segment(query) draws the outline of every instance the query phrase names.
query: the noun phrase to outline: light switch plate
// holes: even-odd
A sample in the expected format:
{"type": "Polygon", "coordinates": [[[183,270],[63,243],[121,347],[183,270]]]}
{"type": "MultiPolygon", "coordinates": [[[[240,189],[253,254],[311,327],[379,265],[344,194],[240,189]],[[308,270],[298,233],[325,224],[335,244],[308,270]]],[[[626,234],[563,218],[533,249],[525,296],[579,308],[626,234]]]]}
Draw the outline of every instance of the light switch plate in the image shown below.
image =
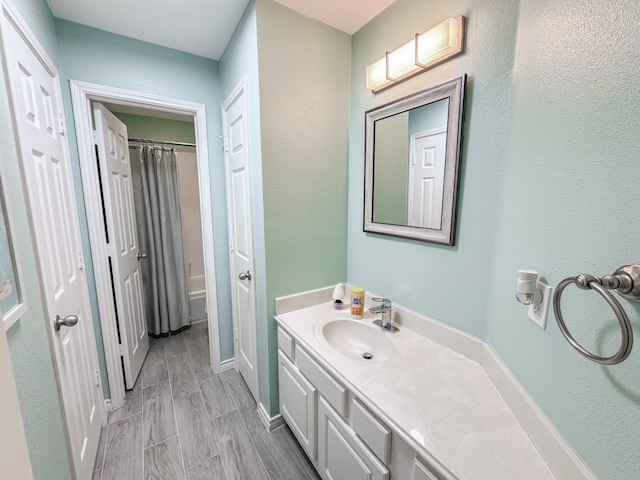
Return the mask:
{"type": "Polygon", "coordinates": [[[539,325],[542,329],[546,328],[547,317],[548,313],[551,296],[551,292],[552,288],[550,286],[543,283],[539,280],[537,280],[537,288],[542,292],[542,298],[541,302],[529,305],[528,312],[529,318],[539,325]]]}

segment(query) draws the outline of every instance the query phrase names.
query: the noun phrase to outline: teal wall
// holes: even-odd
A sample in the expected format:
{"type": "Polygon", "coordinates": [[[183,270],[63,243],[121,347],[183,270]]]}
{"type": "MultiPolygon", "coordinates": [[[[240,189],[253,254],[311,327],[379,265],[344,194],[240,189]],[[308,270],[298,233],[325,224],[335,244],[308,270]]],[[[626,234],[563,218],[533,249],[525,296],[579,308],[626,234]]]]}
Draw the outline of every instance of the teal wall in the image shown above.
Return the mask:
{"type": "MultiPolygon", "coordinates": [[[[67,82],[70,78],[205,103],[207,112],[222,359],[233,357],[223,156],[220,141],[220,104],[243,75],[247,75],[252,133],[255,253],[257,274],[263,277],[257,292],[260,401],[270,415],[277,413],[274,298],[347,280],[490,342],[563,434],[601,479],[624,480],[637,477],[640,393],[636,379],[638,349],[620,366],[602,367],[581,358],[561,337],[551,313],[546,331],[534,325],[513,297],[516,268],[536,268],[552,287],[564,277],[582,272],[603,275],[632,260],[640,228],[640,213],[632,205],[640,168],[635,158],[640,146],[640,95],[637,21],[640,5],[630,0],[610,4],[591,0],[506,0],[398,1],[350,38],[267,0],[251,2],[220,63],[53,18],[42,0],[19,0],[16,5],[60,68],[68,122],[72,119],[67,82]],[[364,111],[462,73],[468,74],[456,246],[450,247],[363,233],[364,111]],[[365,89],[364,67],[449,15],[468,18],[465,53],[375,95],[365,89]]],[[[13,211],[29,311],[7,332],[35,478],[71,478],[69,458],[51,356],[6,85],[4,78],[0,79],[0,149],[13,211]]],[[[595,294],[568,289],[563,304],[570,328],[584,345],[604,355],[617,348],[617,323],[595,294]]],[[[78,195],[82,195],[74,128],[69,131],[78,195]]],[[[623,300],[636,331],[640,331],[640,309],[623,300]]],[[[85,214],[80,201],[84,248],[89,256],[85,214]]],[[[91,304],[97,320],[95,292],[91,304]]]]}
{"type": "MultiPolygon", "coordinates": [[[[626,480],[638,477],[640,432],[640,388],[638,383],[640,315],[638,305],[619,298],[631,318],[636,334],[636,348],[624,363],[606,368],[583,358],[564,341],[551,312],[544,332],[526,318],[526,309],[512,299],[517,268],[536,268],[553,288],[564,278],[585,272],[600,276],[612,273],[618,266],[638,262],[638,239],[640,235],[640,210],[633,205],[640,181],[640,78],[640,36],[637,29],[640,7],[638,1],[600,2],[593,0],[522,0],[521,5],[513,79],[511,134],[508,146],[508,161],[503,171],[502,194],[495,233],[495,256],[488,295],[489,305],[486,336],[538,403],[600,478],[626,480]]],[[[608,306],[594,293],[568,286],[561,305],[570,330],[585,347],[601,355],[613,355],[621,342],[618,324],[608,306]]]]}
{"type": "Polygon", "coordinates": [[[419,132],[439,128],[443,128],[447,126],[449,103],[449,99],[444,99],[412,110],[408,112],[409,120],[409,135],[419,132]]]}
{"type": "MultiPolygon", "coordinates": [[[[16,236],[16,248],[21,264],[23,288],[29,310],[7,331],[7,336],[34,477],[38,479],[71,479],[71,466],[58,388],[56,381],[48,335],[48,330],[35,256],[36,252],[28,216],[27,193],[23,178],[11,114],[11,102],[5,75],[0,75],[0,159],[4,173],[4,187],[13,215],[12,228],[16,236]]],[[[14,1],[16,7],[54,62],[57,58],[53,19],[44,1],[14,1]]]]}
{"type": "MultiPolygon", "coordinates": [[[[637,240],[640,233],[640,212],[632,206],[640,174],[637,152],[640,148],[640,84],[638,80],[640,39],[636,29],[640,5],[629,0],[612,4],[586,0],[522,0],[519,5],[505,0],[434,2],[400,0],[353,36],[349,195],[348,280],[446,323],[488,340],[586,463],[603,480],[626,480],[637,477],[638,455],[636,446],[640,440],[640,390],[637,385],[638,350],[621,366],[602,367],[579,356],[561,336],[551,311],[544,331],[527,318],[527,309],[513,298],[517,268],[535,268],[553,288],[565,277],[580,273],[609,274],[620,265],[636,261],[637,240]],[[463,73],[470,75],[466,98],[457,242],[453,248],[363,233],[359,225],[362,209],[363,114],[369,108],[463,73]],[[468,21],[465,53],[375,96],[365,90],[364,68],[387,50],[401,45],[416,31],[423,31],[448,16],[466,15],[468,21]]],[[[620,338],[616,319],[595,293],[567,289],[562,305],[569,327],[584,345],[602,355],[615,353],[620,338]]],[[[640,328],[639,306],[621,299],[637,332],[640,328]]]]}
{"type": "MultiPolygon", "coordinates": [[[[246,83],[246,91],[250,158],[251,208],[254,248],[254,279],[255,291],[257,346],[257,358],[260,365],[268,365],[267,322],[266,280],[263,195],[262,180],[262,158],[261,150],[259,72],[257,38],[257,19],[255,1],[250,1],[220,61],[220,80],[223,103],[243,78],[246,83]]],[[[267,369],[260,368],[259,373],[259,396],[262,403],[263,397],[268,403],[270,383],[267,369]]],[[[233,340],[231,335],[228,351],[229,358],[234,358],[233,340]]]]}
{"type": "MultiPolygon", "coordinates": [[[[190,143],[195,143],[195,136],[194,123],[190,122],[182,121],[116,112],[113,112],[115,116],[121,120],[126,125],[129,138],[139,138],[190,143]]],[[[194,147],[175,146],[176,151],[195,152],[194,147]]]]}
{"type": "Polygon", "coordinates": [[[274,319],[276,297],[338,283],[346,280],[347,190],[346,180],[349,125],[350,37],[344,33],[308,19],[270,0],[257,0],[258,49],[260,72],[260,102],[267,283],[267,316],[258,318],[261,348],[268,347],[268,356],[262,352],[260,399],[269,414],[278,413],[276,325],[274,319]],[[269,391],[264,391],[264,374],[267,367],[269,376],[269,391]]]}
{"type": "MultiPolygon", "coordinates": [[[[64,100],[68,119],[72,118],[68,79],[78,80],[201,103],[205,105],[207,123],[213,220],[214,228],[215,269],[219,320],[223,325],[231,322],[231,310],[228,284],[229,280],[224,165],[220,138],[221,124],[218,62],[106,32],[64,20],[55,19],[64,100]]],[[[78,195],[81,199],[80,169],[74,129],[70,129],[69,136],[73,166],[75,170],[78,195]]],[[[81,205],[81,228],[83,232],[83,244],[87,255],[90,250],[84,206],[81,205]]],[[[96,328],[99,333],[96,295],[92,271],[88,268],[96,328]]],[[[227,338],[221,336],[221,344],[226,345],[227,338]]]]}
{"type": "Polygon", "coordinates": [[[476,1],[472,0],[432,1],[398,0],[354,35],[352,39],[352,64],[349,181],[348,281],[454,326],[481,337],[485,336],[488,305],[486,282],[493,263],[493,248],[502,173],[506,165],[509,136],[509,116],[510,84],[515,46],[518,4],[506,0],[476,1]],[[463,134],[457,238],[455,246],[444,246],[362,232],[364,186],[364,112],[370,109],[430,86],[458,76],[463,73],[469,74],[466,98],[466,123],[463,134]],[[447,18],[463,15],[468,19],[465,52],[440,65],[373,95],[365,86],[365,68],[389,50],[402,46],[417,32],[423,32],[447,18]],[[459,285],[463,285],[464,302],[460,297],[459,285]]]}

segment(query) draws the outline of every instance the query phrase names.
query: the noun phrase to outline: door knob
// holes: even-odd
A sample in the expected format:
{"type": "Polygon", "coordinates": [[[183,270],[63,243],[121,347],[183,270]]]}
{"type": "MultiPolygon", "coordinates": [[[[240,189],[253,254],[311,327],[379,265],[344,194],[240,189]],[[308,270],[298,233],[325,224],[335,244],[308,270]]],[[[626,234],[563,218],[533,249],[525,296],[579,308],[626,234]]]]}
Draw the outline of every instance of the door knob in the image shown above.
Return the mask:
{"type": "Polygon", "coordinates": [[[244,272],[239,274],[239,279],[242,280],[246,280],[244,279],[251,280],[252,278],[252,276],[250,271],[248,269],[246,273],[244,272]]]}
{"type": "Polygon", "coordinates": [[[60,330],[61,326],[71,327],[77,324],[79,319],[77,315],[69,315],[64,318],[62,318],[58,315],[55,316],[54,325],[56,332],[60,330]]]}
{"type": "Polygon", "coordinates": [[[143,259],[147,259],[147,254],[145,253],[139,253],[138,252],[137,257],[138,260],[143,259]]]}

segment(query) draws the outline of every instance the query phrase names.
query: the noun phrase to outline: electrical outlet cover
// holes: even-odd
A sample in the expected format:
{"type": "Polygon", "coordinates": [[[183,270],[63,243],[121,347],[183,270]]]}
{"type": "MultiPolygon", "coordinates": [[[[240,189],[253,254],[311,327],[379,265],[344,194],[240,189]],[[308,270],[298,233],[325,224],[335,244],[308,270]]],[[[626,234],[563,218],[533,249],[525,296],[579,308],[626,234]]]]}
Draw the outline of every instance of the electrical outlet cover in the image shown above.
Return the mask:
{"type": "Polygon", "coordinates": [[[552,288],[538,280],[537,283],[537,287],[541,292],[543,297],[541,302],[529,305],[528,314],[529,318],[539,325],[542,329],[546,328],[547,317],[548,313],[551,296],[551,292],[552,288]]]}

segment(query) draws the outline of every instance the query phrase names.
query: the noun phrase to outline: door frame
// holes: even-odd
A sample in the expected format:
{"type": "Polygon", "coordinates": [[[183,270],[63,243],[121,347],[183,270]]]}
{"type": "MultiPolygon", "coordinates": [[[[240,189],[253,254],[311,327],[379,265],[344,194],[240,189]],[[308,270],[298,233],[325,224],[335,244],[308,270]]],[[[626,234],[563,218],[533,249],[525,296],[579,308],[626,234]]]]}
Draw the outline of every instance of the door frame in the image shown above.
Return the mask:
{"type": "Polygon", "coordinates": [[[91,101],[138,107],[147,110],[193,116],[194,120],[200,196],[206,295],[211,365],[215,373],[220,372],[220,354],[216,289],[212,211],[210,187],[210,175],[205,108],[204,104],[74,80],[70,80],[71,95],[80,163],[92,258],[104,348],[106,360],[112,407],[121,406],[125,398],[124,377],[121,364],[111,280],[108,263],[99,179],[95,156],[91,101]]]}

